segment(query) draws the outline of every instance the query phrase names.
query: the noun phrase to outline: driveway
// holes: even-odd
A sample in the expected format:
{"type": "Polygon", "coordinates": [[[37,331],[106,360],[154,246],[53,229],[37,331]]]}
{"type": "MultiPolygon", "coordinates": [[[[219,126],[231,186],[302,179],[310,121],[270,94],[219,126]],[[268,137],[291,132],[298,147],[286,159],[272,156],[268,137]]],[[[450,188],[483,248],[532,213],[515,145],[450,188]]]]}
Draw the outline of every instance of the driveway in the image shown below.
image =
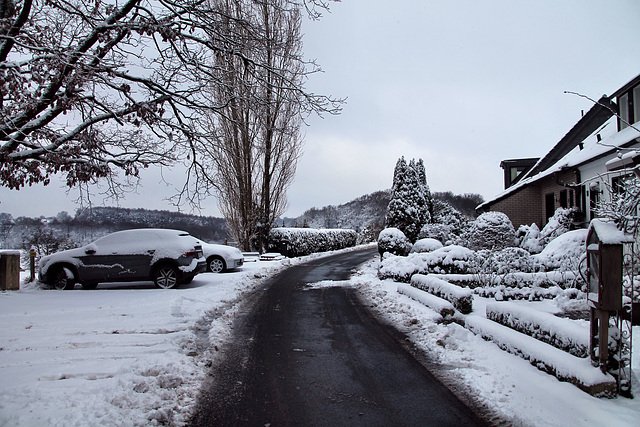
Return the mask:
{"type": "Polygon", "coordinates": [[[348,279],[354,268],[378,255],[372,248],[325,257],[289,268],[271,279],[244,304],[244,311],[234,324],[234,338],[222,361],[214,367],[198,403],[191,426],[231,426],[235,425],[270,426],[294,425],[315,426],[361,425],[366,426],[447,426],[484,425],[483,421],[416,360],[398,341],[400,334],[373,318],[357,299],[352,289],[340,286],[339,281],[348,279]],[[324,281],[336,281],[335,286],[324,281]],[[308,284],[323,282],[315,287],[308,284]]]}

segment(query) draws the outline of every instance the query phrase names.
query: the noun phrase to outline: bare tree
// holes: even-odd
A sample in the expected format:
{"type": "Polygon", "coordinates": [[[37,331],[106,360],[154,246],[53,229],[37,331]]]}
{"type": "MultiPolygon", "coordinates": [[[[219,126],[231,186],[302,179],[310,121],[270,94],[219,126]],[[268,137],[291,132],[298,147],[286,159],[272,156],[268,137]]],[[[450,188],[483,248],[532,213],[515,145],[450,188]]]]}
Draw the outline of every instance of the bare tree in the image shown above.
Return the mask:
{"type": "Polygon", "coordinates": [[[219,13],[227,17],[216,44],[235,46],[243,55],[236,55],[226,48],[216,54],[217,80],[225,83],[211,88],[210,92],[215,104],[224,106],[209,117],[209,138],[198,141],[206,143],[197,149],[203,159],[206,152],[207,161],[203,161],[202,168],[191,168],[195,181],[209,180],[218,197],[221,211],[227,220],[232,235],[246,251],[254,247],[261,250],[266,246],[266,238],[273,223],[286,209],[286,192],[294,177],[301,150],[300,126],[305,115],[314,112],[338,112],[340,103],[327,98],[308,94],[301,90],[308,75],[318,70],[315,64],[303,61],[302,53],[300,8],[285,0],[265,2],[250,0],[215,0],[219,13]]]}
{"type": "MultiPolygon", "coordinates": [[[[202,170],[197,146],[203,136],[204,122],[212,113],[221,113],[233,99],[220,97],[213,102],[206,88],[226,85],[217,69],[216,55],[221,53],[251,64],[255,73],[266,65],[252,59],[251,50],[267,48],[259,40],[248,47],[241,38],[225,40],[224,26],[229,17],[218,10],[214,0],[89,0],[0,0],[0,181],[5,187],[16,189],[39,182],[48,184],[52,175],[62,173],[70,187],[107,179],[110,196],[118,197],[123,191],[122,184],[135,183],[140,170],[153,165],[169,166],[181,161],[193,169],[202,170]]],[[[305,6],[314,15],[326,5],[323,0],[263,0],[266,6],[276,3],[284,9],[305,6]]],[[[211,180],[193,181],[194,174],[188,174],[185,187],[194,191],[182,193],[179,201],[187,200],[196,204],[199,200],[190,196],[207,194],[211,180]]],[[[300,95],[309,97],[315,109],[331,100],[307,94],[297,87],[300,95]]],[[[249,35],[261,34],[261,28],[252,28],[254,21],[242,19],[241,23],[249,35]]],[[[261,82],[265,87],[280,82],[266,80],[261,82]]],[[[278,68],[269,71],[279,75],[278,68]]]]}

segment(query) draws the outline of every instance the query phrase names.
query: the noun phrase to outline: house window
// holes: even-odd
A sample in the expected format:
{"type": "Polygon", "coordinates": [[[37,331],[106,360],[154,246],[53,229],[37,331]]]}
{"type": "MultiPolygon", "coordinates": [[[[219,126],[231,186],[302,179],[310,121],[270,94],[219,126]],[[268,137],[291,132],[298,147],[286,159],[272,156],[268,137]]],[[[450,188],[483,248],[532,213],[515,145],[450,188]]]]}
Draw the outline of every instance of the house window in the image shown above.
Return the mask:
{"type": "Polygon", "coordinates": [[[562,190],[560,193],[560,205],[561,207],[566,209],[568,206],[568,194],[567,190],[562,190]]]}
{"type": "Polygon", "coordinates": [[[594,211],[597,207],[599,202],[600,187],[598,183],[596,183],[589,188],[589,193],[590,211],[594,211]]]}
{"type": "Polygon", "coordinates": [[[570,190],[569,193],[569,205],[570,207],[574,207],[576,205],[575,202],[575,195],[573,190],[570,190]]]}
{"type": "Polygon", "coordinates": [[[614,194],[620,194],[624,192],[624,187],[625,183],[628,179],[632,178],[632,174],[627,174],[625,175],[612,177],[611,180],[611,192],[614,194]]]}
{"type": "Polygon", "coordinates": [[[630,114],[629,95],[630,94],[626,93],[618,98],[619,110],[619,129],[621,130],[627,127],[630,122],[630,114]]]}
{"type": "Polygon", "coordinates": [[[555,197],[554,193],[549,193],[545,195],[545,210],[546,220],[547,220],[553,216],[555,212],[555,197]]]}

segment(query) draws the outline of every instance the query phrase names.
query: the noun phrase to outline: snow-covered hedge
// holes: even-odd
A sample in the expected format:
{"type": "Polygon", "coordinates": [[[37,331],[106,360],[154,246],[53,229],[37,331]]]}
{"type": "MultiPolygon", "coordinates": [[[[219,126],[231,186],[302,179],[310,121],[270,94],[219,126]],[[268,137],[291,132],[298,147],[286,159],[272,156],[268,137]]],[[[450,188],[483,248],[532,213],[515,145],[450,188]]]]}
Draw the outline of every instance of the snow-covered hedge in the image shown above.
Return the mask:
{"type": "Polygon", "coordinates": [[[589,353],[589,327],[587,323],[566,319],[519,304],[504,302],[486,304],[486,317],[491,320],[530,336],[578,357],[587,357],[589,353]]]}
{"type": "Polygon", "coordinates": [[[407,284],[400,283],[397,288],[399,293],[403,294],[423,304],[441,315],[443,318],[454,315],[455,309],[452,303],[444,299],[422,290],[407,284]]]}
{"type": "Polygon", "coordinates": [[[382,261],[377,275],[382,279],[391,279],[401,282],[409,283],[413,275],[418,273],[425,274],[431,273],[450,274],[462,274],[468,272],[469,266],[469,261],[473,254],[472,250],[459,246],[452,245],[441,248],[429,253],[413,253],[406,257],[398,256],[393,256],[385,257],[382,261]]]}
{"type": "Polygon", "coordinates": [[[287,255],[291,257],[302,256],[314,253],[341,249],[354,246],[356,245],[357,235],[356,231],[348,229],[322,229],[300,228],[275,228],[270,231],[268,245],[268,251],[273,252],[279,252],[286,243],[287,255]]]}
{"type": "Polygon", "coordinates": [[[378,249],[381,256],[385,253],[390,253],[395,255],[406,256],[410,251],[412,247],[410,240],[405,235],[399,228],[390,227],[381,231],[378,238],[378,249]]]}
{"type": "Polygon", "coordinates": [[[420,274],[415,274],[411,280],[411,286],[425,291],[451,302],[457,310],[464,314],[471,313],[473,304],[473,294],[471,290],[467,288],[462,288],[443,280],[433,276],[420,274]]]}
{"type": "Polygon", "coordinates": [[[523,358],[539,369],[555,376],[560,380],[569,382],[589,393],[595,395],[614,391],[616,387],[616,380],[610,375],[604,374],[597,368],[592,366],[589,358],[579,358],[533,338],[480,316],[466,316],[465,321],[465,327],[480,336],[495,343],[502,349],[523,358]]]}
{"type": "Polygon", "coordinates": [[[457,274],[442,274],[432,273],[437,277],[457,285],[472,288],[479,296],[492,297],[498,292],[504,292],[504,299],[528,299],[532,291],[540,292],[554,296],[544,296],[544,298],[554,298],[558,292],[579,292],[579,287],[577,288],[578,279],[574,273],[557,271],[547,272],[524,273],[515,271],[508,274],[501,275],[457,274]]]}

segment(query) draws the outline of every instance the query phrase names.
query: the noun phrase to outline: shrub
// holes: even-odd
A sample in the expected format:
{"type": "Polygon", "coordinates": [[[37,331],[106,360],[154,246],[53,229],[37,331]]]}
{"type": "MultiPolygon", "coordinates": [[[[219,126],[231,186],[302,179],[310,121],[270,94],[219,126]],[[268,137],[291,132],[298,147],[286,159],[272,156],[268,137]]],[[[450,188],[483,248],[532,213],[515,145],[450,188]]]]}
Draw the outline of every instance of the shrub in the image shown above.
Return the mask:
{"type": "Polygon", "coordinates": [[[515,230],[509,218],[503,212],[487,212],[480,215],[473,223],[466,235],[467,246],[473,250],[489,249],[498,250],[515,245],[515,230]]]}
{"type": "Polygon", "coordinates": [[[425,224],[418,235],[419,239],[423,239],[427,238],[439,240],[442,244],[446,244],[451,239],[452,233],[452,227],[448,225],[444,224],[425,224]]]}
{"type": "Polygon", "coordinates": [[[534,222],[530,226],[522,225],[518,229],[516,238],[518,242],[518,246],[526,250],[530,253],[534,253],[535,254],[539,253],[543,250],[543,246],[540,240],[540,231],[538,227],[534,222]]]}
{"type": "Polygon", "coordinates": [[[523,272],[528,273],[534,271],[534,259],[529,252],[520,248],[510,247],[498,251],[482,250],[475,252],[471,260],[470,266],[472,271],[476,274],[497,274],[502,275],[516,272],[523,272]]]}
{"type": "Polygon", "coordinates": [[[425,238],[417,241],[413,246],[410,253],[425,253],[432,252],[443,247],[443,244],[439,240],[431,238],[425,238]]]}
{"type": "Polygon", "coordinates": [[[568,209],[562,208],[558,208],[541,231],[540,236],[541,241],[544,246],[557,237],[568,232],[576,212],[577,212],[577,208],[572,208],[568,209]]]}
{"type": "Polygon", "coordinates": [[[381,256],[385,253],[389,253],[400,256],[404,256],[408,255],[412,247],[411,243],[402,231],[394,227],[390,227],[381,231],[378,238],[378,249],[381,256]]]}
{"type": "Polygon", "coordinates": [[[293,257],[307,255],[313,253],[335,250],[356,246],[357,234],[354,230],[344,229],[321,229],[299,228],[276,228],[271,230],[269,235],[268,246],[269,251],[279,252],[285,243],[288,251],[286,255],[293,257]]]}

